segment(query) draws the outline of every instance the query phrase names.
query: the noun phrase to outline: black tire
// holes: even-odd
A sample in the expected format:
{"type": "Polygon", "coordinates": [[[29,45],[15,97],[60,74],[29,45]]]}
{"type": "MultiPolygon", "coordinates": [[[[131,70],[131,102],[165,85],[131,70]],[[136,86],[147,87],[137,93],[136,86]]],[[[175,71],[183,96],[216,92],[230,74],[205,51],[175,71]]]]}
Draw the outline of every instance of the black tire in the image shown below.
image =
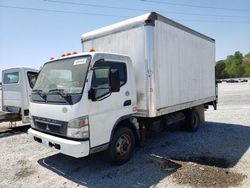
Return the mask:
{"type": "Polygon", "coordinates": [[[132,131],[132,130],[127,127],[122,127],[118,129],[113,136],[107,152],[107,156],[109,161],[117,165],[121,165],[127,162],[132,156],[134,152],[135,144],[135,137],[132,131]]]}
{"type": "Polygon", "coordinates": [[[200,116],[198,111],[194,109],[191,109],[193,110],[189,110],[186,114],[186,118],[185,125],[186,130],[192,132],[196,132],[199,128],[201,124],[200,116]]]}

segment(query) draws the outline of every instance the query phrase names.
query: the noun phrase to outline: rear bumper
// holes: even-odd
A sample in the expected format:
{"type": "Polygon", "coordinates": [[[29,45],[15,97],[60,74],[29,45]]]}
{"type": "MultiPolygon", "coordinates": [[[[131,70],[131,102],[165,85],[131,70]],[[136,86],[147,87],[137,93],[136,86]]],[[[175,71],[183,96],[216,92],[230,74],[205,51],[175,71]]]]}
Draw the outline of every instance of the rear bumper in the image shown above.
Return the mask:
{"type": "Polygon", "coordinates": [[[60,152],[67,155],[78,158],[88,156],[89,154],[89,141],[74,141],[58,137],[43,133],[30,128],[28,131],[28,134],[31,135],[34,140],[47,146],[50,147],[57,149],[60,152]]]}

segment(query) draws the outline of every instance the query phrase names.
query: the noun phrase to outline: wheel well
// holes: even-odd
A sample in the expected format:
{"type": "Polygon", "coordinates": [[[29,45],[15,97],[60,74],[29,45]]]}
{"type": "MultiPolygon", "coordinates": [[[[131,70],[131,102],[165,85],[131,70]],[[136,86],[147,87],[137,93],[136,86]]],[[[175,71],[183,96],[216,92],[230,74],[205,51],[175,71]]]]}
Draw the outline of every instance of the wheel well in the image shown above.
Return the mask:
{"type": "Polygon", "coordinates": [[[110,140],[110,142],[116,132],[122,127],[127,127],[132,130],[133,133],[135,137],[135,140],[136,144],[139,143],[139,136],[134,124],[131,121],[129,117],[128,119],[124,119],[118,122],[114,127],[112,131],[111,137],[110,140]]]}

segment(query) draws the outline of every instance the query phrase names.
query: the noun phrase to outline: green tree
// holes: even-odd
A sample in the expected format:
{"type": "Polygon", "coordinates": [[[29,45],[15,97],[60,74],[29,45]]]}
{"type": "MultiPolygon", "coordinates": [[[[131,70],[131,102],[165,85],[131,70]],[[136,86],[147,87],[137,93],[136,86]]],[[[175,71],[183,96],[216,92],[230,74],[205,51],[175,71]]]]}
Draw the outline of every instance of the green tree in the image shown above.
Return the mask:
{"type": "Polygon", "coordinates": [[[250,52],[244,56],[243,63],[242,65],[244,69],[244,72],[243,77],[250,77],[250,52]]]}
{"type": "Polygon", "coordinates": [[[239,77],[250,77],[250,52],[244,56],[243,55],[241,52],[237,51],[232,55],[229,55],[225,60],[221,60],[216,63],[216,68],[215,66],[216,72],[216,78],[222,79],[220,78],[239,77]]]}
{"type": "Polygon", "coordinates": [[[217,62],[215,67],[215,71],[216,77],[218,79],[226,78],[223,76],[225,76],[224,74],[224,70],[226,66],[225,61],[223,60],[221,60],[217,62]]]}
{"type": "Polygon", "coordinates": [[[237,51],[233,54],[235,55],[229,55],[225,61],[226,65],[225,70],[229,77],[241,77],[244,73],[244,68],[241,66],[243,61],[243,56],[241,52],[237,51]]]}

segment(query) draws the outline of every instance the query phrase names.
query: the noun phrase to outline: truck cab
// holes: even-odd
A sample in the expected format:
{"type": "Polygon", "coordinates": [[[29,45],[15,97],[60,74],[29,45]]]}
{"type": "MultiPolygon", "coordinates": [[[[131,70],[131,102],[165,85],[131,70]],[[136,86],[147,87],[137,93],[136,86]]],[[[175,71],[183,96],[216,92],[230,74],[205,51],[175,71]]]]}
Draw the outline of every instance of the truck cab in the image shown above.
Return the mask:
{"type": "MultiPolygon", "coordinates": [[[[22,120],[23,123],[28,123],[29,121],[29,98],[33,87],[36,81],[38,70],[26,67],[16,67],[14,68],[10,68],[2,71],[2,111],[4,112],[8,112],[7,114],[12,117],[13,117],[13,113],[14,115],[16,120],[22,120]]],[[[6,116],[6,114],[2,114],[2,116],[6,116]]]]}
{"type": "Polygon", "coordinates": [[[36,141],[57,149],[62,153],[76,157],[83,157],[93,153],[107,148],[110,142],[116,126],[123,121],[131,121],[131,115],[136,111],[136,100],[135,85],[131,60],[128,56],[94,52],[75,54],[67,56],[45,63],[39,75],[31,96],[30,108],[32,120],[31,127],[28,131],[36,141]]]}

